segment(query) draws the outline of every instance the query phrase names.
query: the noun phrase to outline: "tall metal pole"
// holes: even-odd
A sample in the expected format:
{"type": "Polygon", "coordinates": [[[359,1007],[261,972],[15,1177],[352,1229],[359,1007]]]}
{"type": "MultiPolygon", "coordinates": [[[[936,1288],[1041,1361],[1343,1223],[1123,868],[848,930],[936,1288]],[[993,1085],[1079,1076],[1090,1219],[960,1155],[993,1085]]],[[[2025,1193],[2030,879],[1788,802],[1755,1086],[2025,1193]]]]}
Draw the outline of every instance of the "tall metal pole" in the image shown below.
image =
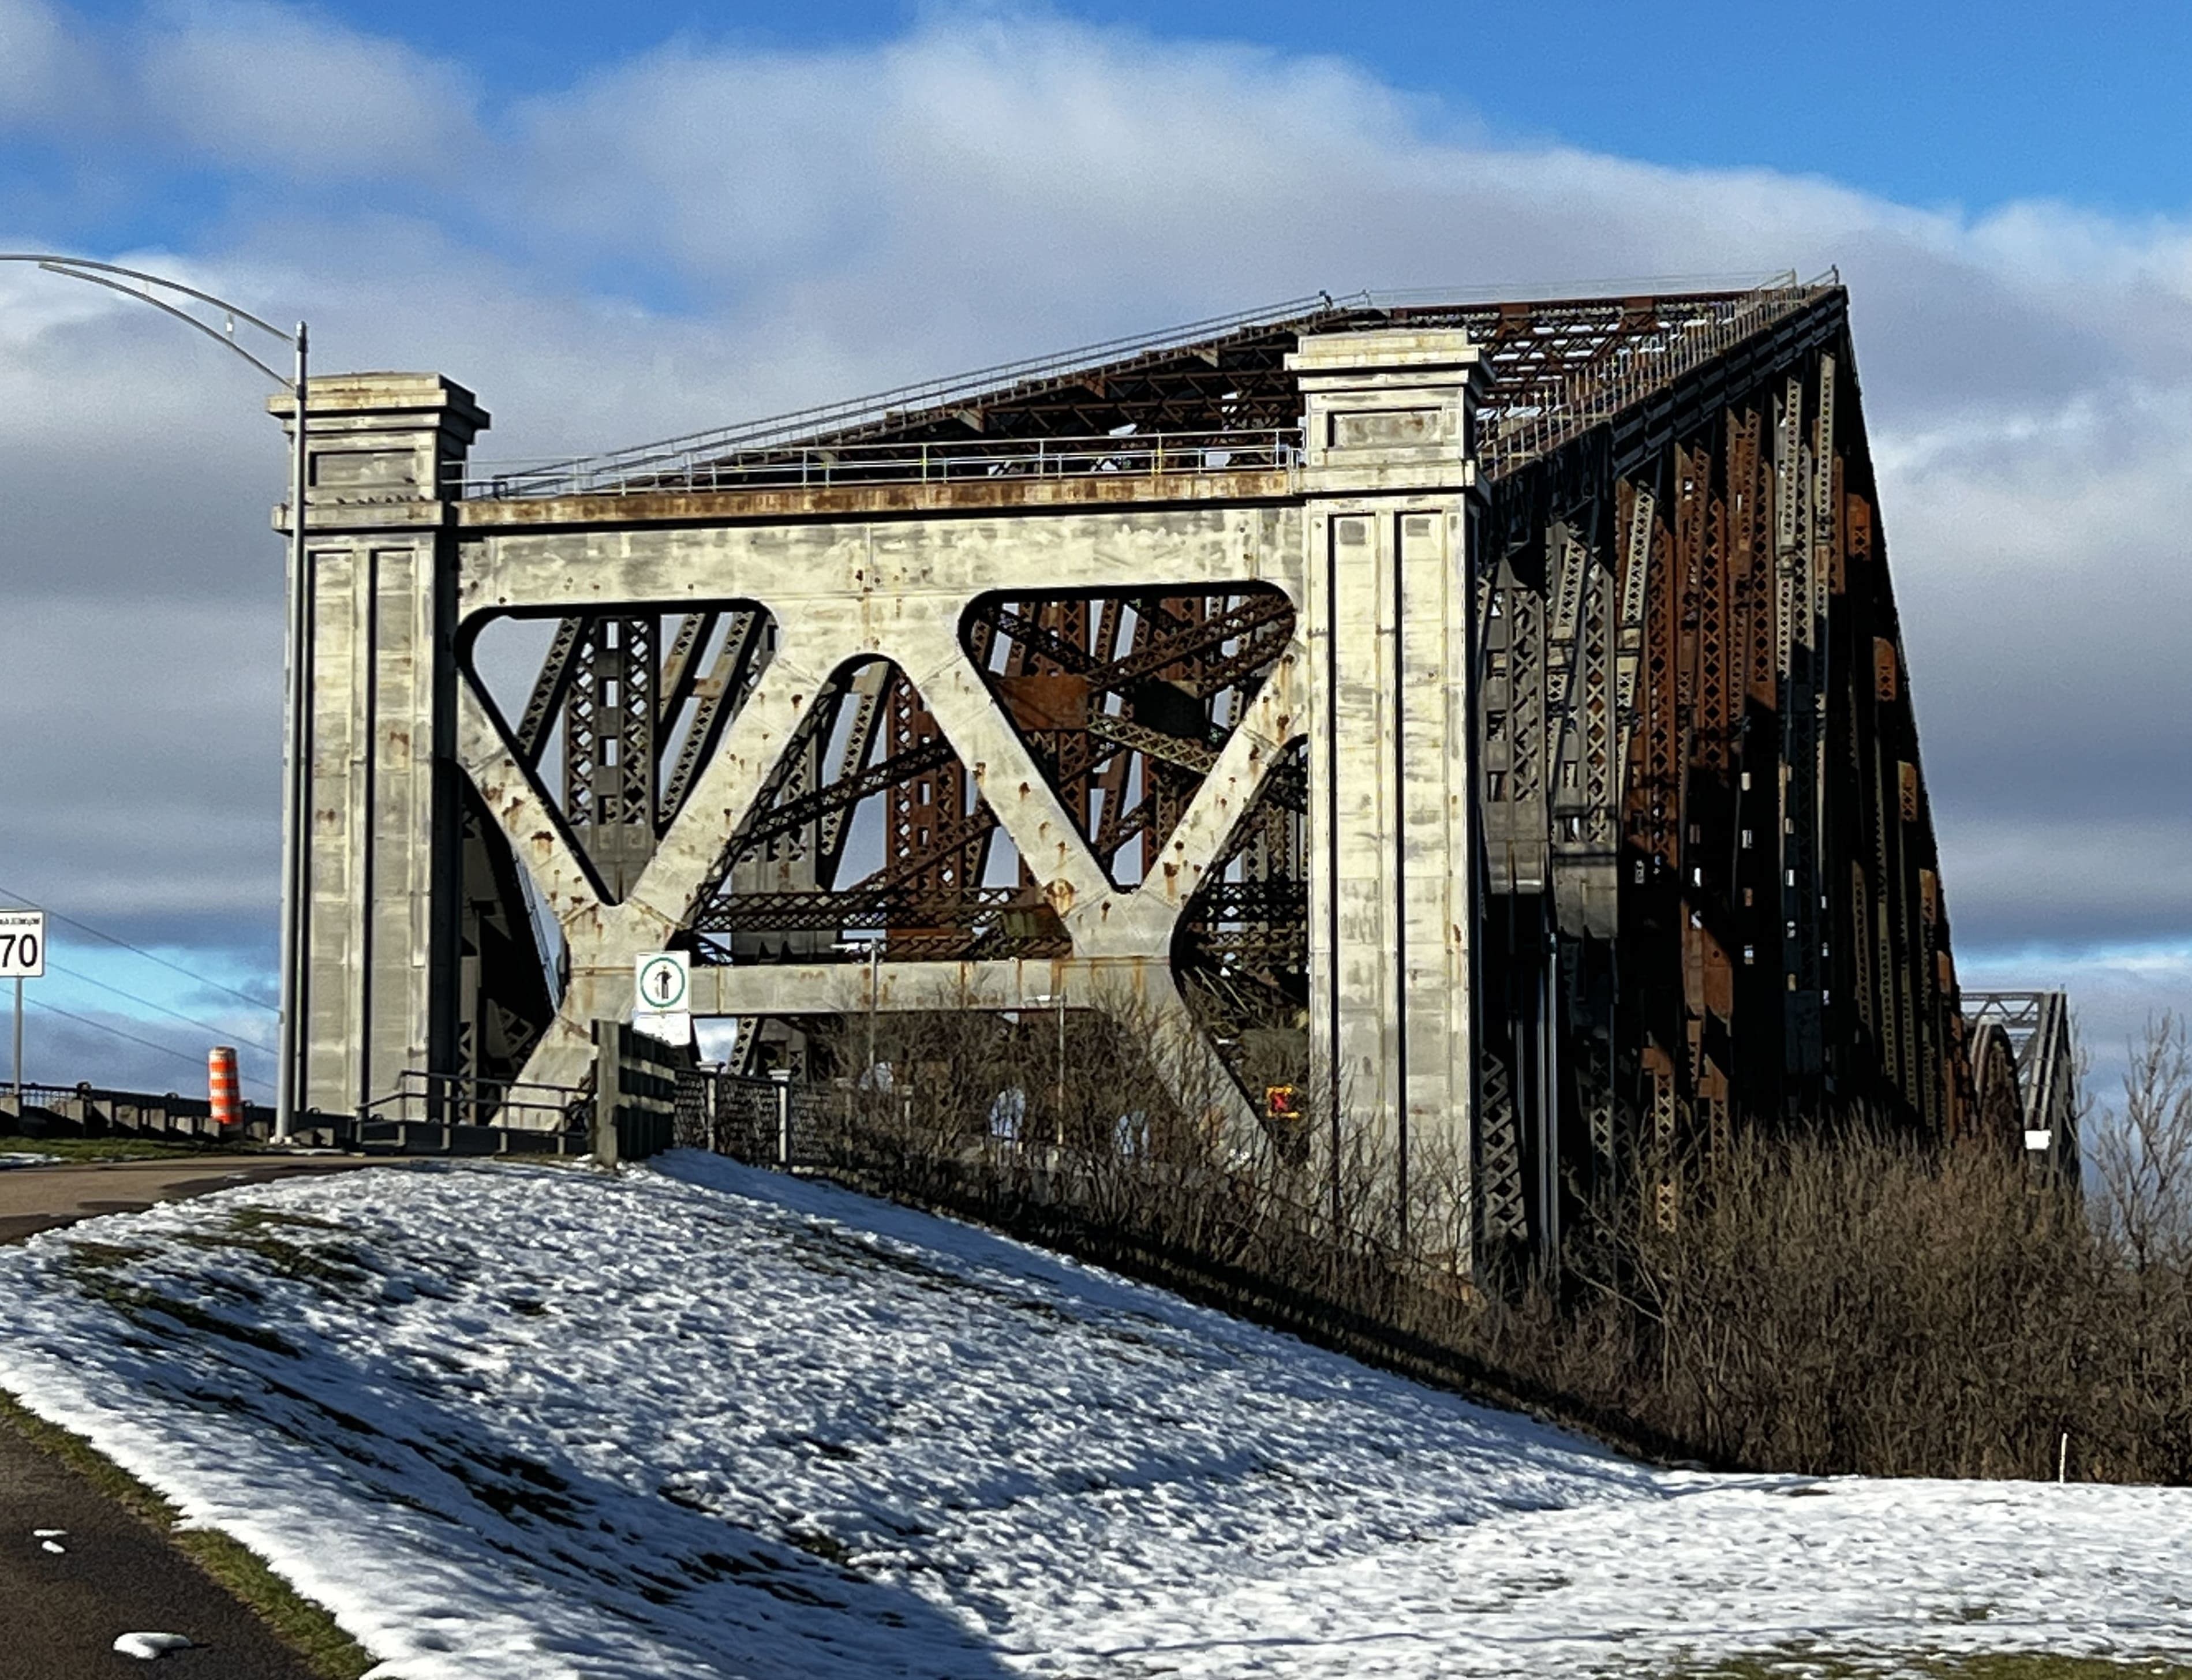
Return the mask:
{"type": "Polygon", "coordinates": [[[294,1134],[303,1037],[299,1014],[301,1003],[300,965],[310,763],[308,725],[310,589],[306,551],[308,347],[306,324],[300,320],[295,332],[288,586],[288,607],[279,946],[279,1020],[274,1138],[287,1142],[294,1134]]]}
{"type": "MultiPolygon", "coordinates": [[[[305,517],[307,466],[307,332],[300,321],[292,338],[261,318],[210,293],[149,272],[65,254],[0,252],[0,263],[30,263],[56,275],[103,287],[159,310],[239,355],[277,384],[290,383],[295,401],[292,439],[283,846],[279,941],[280,994],[275,1136],[284,1140],[292,1135],[302,1071],[301,951],[308,848],[310,644],[305,517]],[[288,378],[237,340],[239,323],[293,347],[294,377],[288,378]],[[218,324],[200,317],[200,306],[220,311],[218,324]]],[[[19,982],[17,1056],[19,1086],[20,1058],[19,982]]]]}
{"type": "Polygon", "coordinates": [[[23,980],[19,976],[14,980],[13,1080],[17,1121],[21,1119],[23,1092],[23,980]]]}

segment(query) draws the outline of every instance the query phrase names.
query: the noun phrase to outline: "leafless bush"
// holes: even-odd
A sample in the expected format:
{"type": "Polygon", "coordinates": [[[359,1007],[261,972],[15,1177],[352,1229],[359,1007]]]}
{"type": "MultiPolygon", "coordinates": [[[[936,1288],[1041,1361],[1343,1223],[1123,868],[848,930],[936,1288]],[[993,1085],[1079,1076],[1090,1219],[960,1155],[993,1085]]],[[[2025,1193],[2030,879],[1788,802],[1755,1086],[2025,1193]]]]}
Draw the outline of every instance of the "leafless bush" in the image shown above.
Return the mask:
{"type": "Polygon", "coordinates": [[[1975,1146],[1927,1149],[1908,1140],[1858,1134],[1775,1140],[1754,1134],[1732,1138],[1684,1179],[1692,1187],[1671,1229],[1636,1219],[1627,1242],[1608,1246],[1629,1262],[1601,1283],[1612,1292],[1584,1315],[1630,1329],[1635,1357],[1630,1372],[1578,1373],[1573,1380],[1611,1385],[1624,1407],[1708,1461],[1757,1467],[1933,1475],[2036,1475],[2052,1468],[2061,1431],[2075,1434],[2087,1468],[2104,1450],[2121,1464],[2128,1445],[2091,1380],[2107,1351],[2104,1267],[2075,1202],[2035,1185],[2013,1153],[1975,1146]]]}
{"type": "Polygon", "coordinates": [[[2150,1023],[2143,1041],[2133,1045],[2123,1081],[2124,1108],[2089,1140],[2095,1214],[2101,1230],[2127,1266],[2141,1275],[2162,1274],[2182,1279],[2192,1260],[2192,1038],[2183,1019],[2166,1013],[2150,1023]]]}
{"type": "Polygon", "coordinates": [[[833,1150],[833,1170],[862,1186],[952,1210],[1156,1280],[1378,1362],[1558,1416],[1643,1450],[1735,1468],[1965,1476],[2052,1475],[2066,1435],[2073,1472],[2089,1480],[2192,1481],[2192,1049],[2180,1024],[2161,1022],[2133,1065],[2122,1132],[2096,1137],[2092,1215],[2068,1189],[2033,1176],[2018,1151],[1840,1131],[1777,1138],[1738,1129],[1695,1159],[1635,1164],[1630,1184],[1670,1175],[1681,1188],[1672,1221],[1636,1197],[1612,1195],[1576,1235],[1559,1276],[1511,1292],[1480,1288],[1466,1274],[1458,1161],[1414,1160],[1406,1196],[1385,1140],[1335,1130],[1313,1077],[1296,1080],[1306,1111],[1276,1127],[1253,1121],[1224,1067],[1173,1017],[1128,1000],[1067,1015],[1062,1060],[1056,1015],[959,1011],[888,1018],[877,1043],[892,1077],[854,1083],[833,1150]]]}

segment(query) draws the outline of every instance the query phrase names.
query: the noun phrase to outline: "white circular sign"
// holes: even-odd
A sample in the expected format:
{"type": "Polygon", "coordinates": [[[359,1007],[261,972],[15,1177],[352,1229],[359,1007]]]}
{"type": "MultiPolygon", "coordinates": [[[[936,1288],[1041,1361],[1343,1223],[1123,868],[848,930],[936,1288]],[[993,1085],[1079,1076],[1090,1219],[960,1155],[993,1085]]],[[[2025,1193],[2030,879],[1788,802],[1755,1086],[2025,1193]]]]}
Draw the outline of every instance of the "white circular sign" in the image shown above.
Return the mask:
{"type": "Polygon", "coordinates": [[[641,957],[636,969],[636,997],[641,1009],[665,1014],[684,1009],[689,990],[688,957],[682,952],[663,952],[641,957]]]}

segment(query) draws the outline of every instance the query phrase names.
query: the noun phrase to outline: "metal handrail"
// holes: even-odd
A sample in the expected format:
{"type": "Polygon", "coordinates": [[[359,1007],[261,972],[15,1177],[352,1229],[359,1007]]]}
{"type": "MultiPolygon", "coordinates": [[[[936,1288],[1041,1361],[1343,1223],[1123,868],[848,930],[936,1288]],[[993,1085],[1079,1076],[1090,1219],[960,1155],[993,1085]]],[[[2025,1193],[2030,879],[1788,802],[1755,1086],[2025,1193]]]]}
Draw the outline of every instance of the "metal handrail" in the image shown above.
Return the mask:
{"type": "MultiPolygon", "coordinates": [[[[1335,301],[1325,294],[1139,339],[1124,340],[734,427],[718,428],[599,456],[532,462],[474,463],[455,492],[473,500],[816,488],[864,483],[938,483],[1004,477],[1071,477],[1105,472],[1150,477],[1225,471],[1290,471],[1300,463],[1304,439],[1299,426],[1017,439],[979,437],[933,442],[825,443],[814,435],[858,419],[882,419],[965,394],[995,402],[1025,381],[1192,343],[1247,326],[1297,321],[1397,300],[1367,292],[1335,301]]],[[[1840,283],[1833,272],[1806,283],[1787,271],[1749,292],[1687,300],[1686,318],[1618,345],[1607,360],[1583,367],[1543,401],[1511,404],[1489,415],[1478,460],[1493,479],[1542,456],[1812,303],[1840,283]]]]}
{"type": "Polygon", "coordinates": [[[819,488],[872,483],[966,483],[983,480],[1076,477],[1106,474],[1162,477],[1220,471],[1291,471],[1301,458],[1304,436],[1299,426],[1253,430],[1111,434],[1093,437],[780,446],[725,454],[688,453],[674,460],[660,459],[637,477],[626,466],[584,462],[529,468],[488,467],[463,481],[461,494],[473,500],[819,488]]]}
{"type": "MultiPolygon", "coordinates": [[[[25,1081],[20,1089],[26,1106],[42,1106],[46,1099],[162,1106],[174,1112],[209,1117],[213,1109],[209,1100],[173,1091],[156,1094],[95,1086],[86,1081],[67,1085],[25,1081]]],[[[0,1088],[0,1098],[13,1100],[16,1089],[10,1085],[0,1088]]],[[[269,1105],[247,1102],[243,1106],[265,1108],[269,1105]]]]}
{"type": "Polygon", "coordinates": [[[958,396],[994,397],[998,390],[1145,354],[1190,346],[1224,334],[1360,307],[1369,301],[1367,292],[1339,300],[1321,293],[1163,329],[895,387],[888,391],[735,424],[689,432],[597,455],[540,461],[525,468],[556,482],[574,477],[604,483],[620,477],[648,475],[665,463],[706,455],[732,454],[935,406],[958,396]]]}
{"type": "Polygon", "coordinates": [[[1667,334],[1658,344],[1647,341],[1626,343],[1616,351],[1611,370],[1595,368],[1578,374],[1556,399],[1540,407],[1507,410],[1480,448],[1480,460],[1487,477],[1495,478],[1527,461],[1541,458],[1655,391],[1664,389],[1756,333],[1796,312],[1832,289],[1829,279],[1800,284],[1791,273],[1778,283],[1727,299],[1698,300],[1696,317],[1667,334]]]}
{"type": "Polygon", "coordinates": [[[553,1115],[560,1123],[558,1130],[573,1127],[575,1111],[591,1100],[590,1094],[577,1088],[408,1070],[400,1076],[396,1090],[359,1106],[357,1117],[361,1123],[380,1121],[506,1127],[514,1114],[553,1115]]]}

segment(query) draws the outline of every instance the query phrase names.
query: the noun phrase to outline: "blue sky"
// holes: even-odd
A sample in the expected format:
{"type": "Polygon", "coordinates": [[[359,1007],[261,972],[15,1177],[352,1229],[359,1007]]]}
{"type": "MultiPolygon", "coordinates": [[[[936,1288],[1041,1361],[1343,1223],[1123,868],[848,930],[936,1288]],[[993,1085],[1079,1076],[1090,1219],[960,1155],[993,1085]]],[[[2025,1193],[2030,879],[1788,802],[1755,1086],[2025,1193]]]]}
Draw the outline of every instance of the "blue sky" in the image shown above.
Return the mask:
{"type": "MultiPolygon", "coordinates": [[[[1898,4],[1864,0],[1814,9],[1705,0],[1662,12],[1593,0],[1492,0],[1442,4],[1398,0],[1271,0],[1253,9],[1202,0],[1139,0],[1139,3],[1052,5],[1053,14],[1136,29],[1162,38],[1236,42],[1287,54],[1327,55],[1360,66],[1394,88],[1440,101],[1448,119],[1657,162],[1820,174],[1909,203],[1984,208],[2046,197],[2116,213],[2177,213],[2192,202],[2192,148],[2186,146],[2185,89],[2192,62],[2192,9],[2152,0],[2144,4],[1898,4]]],[[[667,45],[802,50],[876,44],[954,9],[842,0],[802,4],[603,6],[572,0],[452,6],[432,0],[351,3],[310,9],[467,66],[491,100],[558,89],[601,66],[667,45]]],[[[219,197],[219,179],[177,157],[159,175],[199,209],[219,197]]],[[[126,31],[163,12],[127,0],[99,0],[76,10],[106,30],[126,31]]],[[[160,227],[174,206],[136,197],[111,226],[160,227]]]]}
{"type": "MultiPolygon", "coordinates": [[[[2192,557],[2179,504],[2192,443],[2192,180],[2182,89],[2192,68],[2192,8],[1521,4],[876,5],[286,4],[278,0],[0,0],[0,249],[64,249],[178,271],[280,320],[310,314],[323,366],[437,368],[476,388],[495,416],[487,459],[612,446],[1300,294],[1317,288],[1496,285],[1544,291],[1606,278],[1841,270],[1847,279],[1963,972],[1995,984],[2075,976],[2098,1038],[2116,1043],[2147,1009],[2192,997],[2192,557]]],[[[249,374],[141,310],[18,269],[0,277],[0,880],[249,992],[271,968],[281,564],[265,511],[281,494],[282,448],[249,374]]],[[[191,1016],[226,1023],[234,997],[89,948],[71,963],[191,1016]]],[[[138,1076],[164,1089],[205,1035],[119,1003],[115,1018],[189,1051],[138,1076]]],[[[34,1037],[33,1071],[77,1072],[95,1041],[34,1037]]],[[[47,1001],[95,1012],[97,987],[70,981],[47,1001]]]]}
{"type": "MultiPolygon", "coordinates": [[[[2171,5],[1895,4],[1856,0],[1824,10],[1701,0],[1669,14],[1586,0],[1496,0],[1449,4],[1362,0],[1344,6],[1280,0],[1250,9],[1206,0],[1137,0],[1137,3],[1046,6],[1042,12],[1173,40],[1230,43],[1283,56],[1324,56],[1358,67],[1398,92],[1419,97],[1427,123],[1667,163],[1821,176],[1908,204],[1983,211],[2009,203],[2048,198],[2115,215],[2177,214],[2192,204],[2192,146],[2187,146],[2184,91],[2192,66],[2192,8],[2171,5]]],[[[599,6],[568,0],[453,6],[419,0],[284,8],[400,40],[461,69],[490,110],[579,82],[604,66],[654,51],[813,52],[876,46],[940,18],[1029,10],[825,0],[808,4],[599,6]]],[[[26,209],[76,238],[123,244],[188,237],[229,214],[239,182],[207,158],[147,146],[122,123],[105,144],[80,132],[1,145],[0,204],[26,209]]],[[[170,23],[191,8],[92,0],[73,9],[86,27],[114,39],[170,23]]]]}

